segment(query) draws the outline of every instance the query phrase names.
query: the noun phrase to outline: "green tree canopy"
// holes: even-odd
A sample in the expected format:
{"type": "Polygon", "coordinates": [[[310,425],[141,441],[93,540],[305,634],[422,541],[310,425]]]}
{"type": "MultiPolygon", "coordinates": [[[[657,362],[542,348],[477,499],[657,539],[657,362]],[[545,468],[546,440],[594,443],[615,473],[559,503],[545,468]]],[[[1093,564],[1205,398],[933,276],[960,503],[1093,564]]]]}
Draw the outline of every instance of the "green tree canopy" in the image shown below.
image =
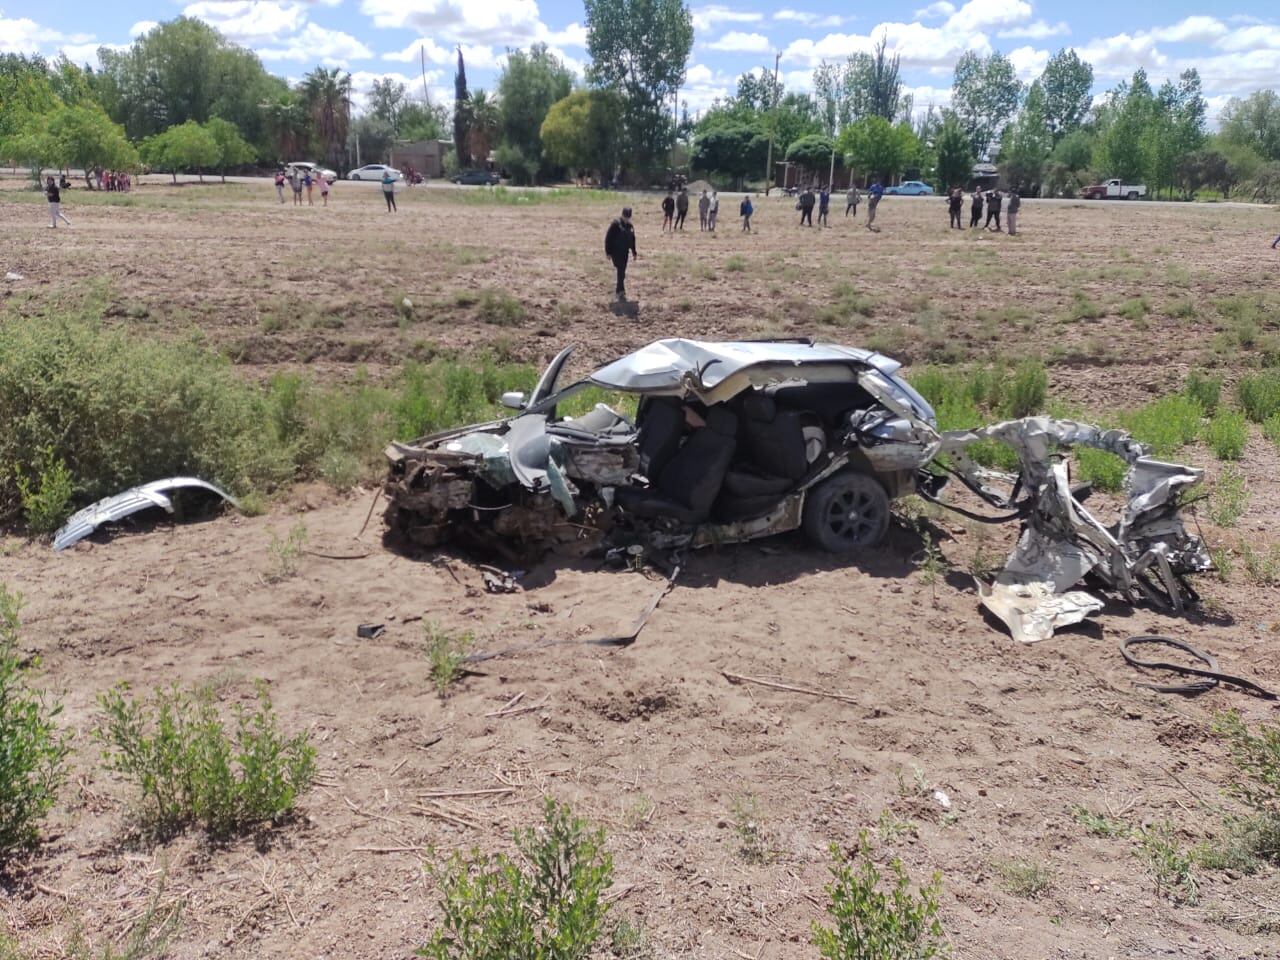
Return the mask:
{"type": "Polygon", "coordinates": [[[224,184],[227,169],[246,165],[256,160],[256,151],[240,134],[238,129],[233,123],[219,117],[213,117],[203,126],[218,146],[219,156],[216,164],[224,184]]]}
{"type": "MultiPolygon", "coordinates": [[[[832,154],[836,147],[833,139],[821,134],[811,134],[798,139],[790,145],[785,154],[785,159],[801,166],[812,173],[824,173],[829,170],[832,154]]],[[[837,165],[842,165],[838,150],[836,159],[837,165]]]]}
{"type": "Polygon", "coordinates": [[[551,172],[543,157],[541,128],[552,105],[568,96],[572,88],[573,74],[560,59],[553,55],[545,44],[535,44],[528,51],[516,50],[510,52],[499,81],[499,97],[501,104],[501,137],[505,144],[517,146],[535,173],[535,179],[540,179],[551,172]]]}
{"type": "Polygon", "coordinates": [[[988,155],[993,142],[1016,112],[1022,93],[1022,86],[1009,59],[999,52],[983,57],[969,50],[961,56],[956,64],[952,90],[952,107],[969,138],[971,148],[975,156],[982,160],[988,155]]]}
{"type": "Polygon", "coordinates": [[[344,73],[338,68],[327,68],[320,66],[307,73],[299,85],[298,92],[311,118],[313,148],[322,151],[329,165],[340,172],[345,165],[345,150],[351,113],[352,80],[350,73],[344,73]]]}
{"type": "Polygon", "coordinates": [[[973,159],[968,138],[957,120],[949,113],[943,120],[935,142],[937,186],[941,190],[966,186],[972,173],[973,159]]]}
{"type": "Polygon", "coordinates": [[[59,99],[53,90],[47,62],[42,57],[7,53],[0,55],[0,141],[19,134],[27,135],[35,118],[45,116],[58,105],[59,99]]]}
{"type": "Polygon", "coordinates": [[[588,47],[592,62],[587,75],[592,84],[617,90],[623,102],[623,124],[628,153],[642,170],[652,171],[671,144],[674,132],[670,112],[672,97],[684,81],[689,54],[693,43],[692,14],[682,0],[584,0],[588,47]]]}
{"type": "Polygon", "coordinates": [[[720,125],[697,138],[692,157],[692,164],[696,169],[724,174],[732,177],[740,183],[748,173],[757,172],[764,166],[769,140],[754,125],[720,125]]]}
{"type": "Polygon", "coordinates": [[[216,166],[220,159],[219,145],[211,133],[192,119],[182,124],[173,126],[143,142],[142,156],[153,168],[171,171],[175,184],[177,172],[197,172],[203,181],[203,171],[216,166]]]}
{"type": "Polygon", "coordinates": [[[620,129],[622,106],[616,93],[605,90],[577,90],[553,104],[549,110],[540,130],[544,154],[551,163],[570,169],[586,169],[599,171],[603,180],[611,178],[619,161],[620,129]]]}
{"type": "Polygon", "coordinates": [[[839,144],[850,166],[867,176],[880,179],[883,184],[889,182],[911,163],[918,162],[921,146],[909,124],[902,123],[895,125],[879,115],[870,115],[852,124],[842,132],[839,144]]]}
{"type": "Polygon", "coordinates": [[[1233,98],[1225,107],[1220,127],[1221,138],[1227,143],[1249,147],[1264,159],[1280,161],[1280,96],[1273,88],[1255,92],[1245,99],[1233,98]]]}
{"type": "Polygon", "coordinates": [[[138,162],[138,153],[125,137],[123,129],[112,121],[97,104],[59,108],[49,119],[47,130],[55,143],[59,165],[83,169],[88,180],[89,171],[98,166],[110,169],[134,168],[138,162]]]}
{"type": "Polygon", "coordinates": [[[1064,48],[1050,58],[1039,80],[1044,96],[1043,112],[1047,129],[1055,146],[1066,135],[1079,128],[1087,116],[1091,105],[1091,92],[1094,78],[1092,66],[1080,58],[1075,50],[1064,48]]]}
{"type": "Polygon", "coordinates": [[[1052,136],[1046,117],[1046,93],[1037,80],[1031,86],[1021,109],[1015,120],[1006,127],[1003,134],[999,165],[1005,181],[1024,195],[1036,195],[1039,190],[1044,164],[1050,152],[1052,136]]]}

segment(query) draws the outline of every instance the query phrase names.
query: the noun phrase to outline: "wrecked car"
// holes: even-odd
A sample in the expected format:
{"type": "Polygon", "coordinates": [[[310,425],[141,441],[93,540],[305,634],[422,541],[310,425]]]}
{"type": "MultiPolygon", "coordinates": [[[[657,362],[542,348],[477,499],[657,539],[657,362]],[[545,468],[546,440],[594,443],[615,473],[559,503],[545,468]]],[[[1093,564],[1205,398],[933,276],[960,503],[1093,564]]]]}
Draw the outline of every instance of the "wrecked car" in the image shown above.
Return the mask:
{"type": "Polygon", "coordinates": [[[971,430],[943,433],[940,450],[948,459],[947,469],[987,504],[1012,513],[984,520],[1000,522],[1018,518],[1022,525],[1018,543],[1002,571],[989,584],[978,582],[981,604],[1003,621],[1017,640],[1028,642],[1046,639],[1059,627],[1079,622],[1103,607],[1102,599],[1072,587],[1089,580],[1133,603],[1143,602],[1178,615],[1198,599],[1187,577],[1210,570],[1213,563],[1201,538],[1187,531],[1181,513],[1191,491],[1203,481],[1204,470],[1149,458],[1147,448],[1122,431],[1045,417],[1026,417],[971,430]],[[1098,449],[1121,458],[1128,466],[1124,482],[1126,499],[1114,523],[1103,523],[1083,504],[1090,492],[1088,485],[1072,486],[1065,453],[1076,446],[1098,449]],[[981,466],[971,455],[975,445],[992,440],[1008,445],[1018,457],[1019,472],[1015,475],[981,466]]]}
{"type": "Polygon", "coordinates": [[[568,347],[553,360],[530,395],[505,394],[503,404],[518,411],[511,417],[390,445],[386,520],[390,535],[428,547],[454,541],[514,558],[557,544],[640,543],[666,549],[741,541],[800,528],[821,549],[846,553],[876,544],[887,533],[891,500],[915,492],[919,476],[941,445],[933,409],[899,374],[900,363],[873,351],[806,340],[711,342],[664,338],[603,366],[584,379],[561,388],[559,380],[573,349],[568,347]],[[603,402],[576,418],[557,413],[582,392],[595,389],[635,401],[635,418],[603,402]]]}

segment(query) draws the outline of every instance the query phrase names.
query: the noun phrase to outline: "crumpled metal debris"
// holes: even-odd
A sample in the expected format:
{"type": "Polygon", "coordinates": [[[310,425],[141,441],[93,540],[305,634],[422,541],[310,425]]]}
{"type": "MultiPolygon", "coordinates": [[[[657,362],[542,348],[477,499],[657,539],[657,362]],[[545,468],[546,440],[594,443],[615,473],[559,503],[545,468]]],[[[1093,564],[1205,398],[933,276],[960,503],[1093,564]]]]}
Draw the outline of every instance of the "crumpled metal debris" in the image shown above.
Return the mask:
{"type": "Polygon", "coordinates": [[[104,523],[117,521],[152,507],[160,507],[170,514],[174,513],[172,501],[166,494],[178,489],[197,488],[213,492],[240,510],[240,504],[236,499],[216,485],[192,477],[175,477],[155,481],[135,487],[99,501],[75,513],[54,536],[53,550],[61,551],[85,538],[104,523]]]}
{"type": "Polygon", "coordinates": [[[1090,575],[1132,602],[1144,599],[1161,608],[1180,613],[1196,596],[1184,577],[1209,570],[1213,564],[1201,539],[1187,531],[1180,514],[1181,495],[1203,481],[1203,469],[1149,459],[1147,448],[1122,431],[1045,417],[1031,417],[997,423],[980,429],[943,433],[941,450],[952,458],[956,475],[993,507],[1017,507],[1024,526],[1014,553],[990,585],[980,584],[981,604],[1003,621],[1018,641],[1032,642],[1049,638],[1058,627],[1078,623],[1102,607],[1102,601],[1087,592],[1070,589],[1090,575]],[[1117,522],[1108,527],[1095,518],[1072,492],[1063,451],[1078,445],[1119,455],[1130,466],[1124,481],[1128,499],[1117,522]],[[982,467],[970,457],[970,447],[986,439],[1004,442],[1018,454],[1020,474],[1013,476],[982,467]],[[1013,484],[1010,497],[999,492],[1000,484],[1013,484]]]}

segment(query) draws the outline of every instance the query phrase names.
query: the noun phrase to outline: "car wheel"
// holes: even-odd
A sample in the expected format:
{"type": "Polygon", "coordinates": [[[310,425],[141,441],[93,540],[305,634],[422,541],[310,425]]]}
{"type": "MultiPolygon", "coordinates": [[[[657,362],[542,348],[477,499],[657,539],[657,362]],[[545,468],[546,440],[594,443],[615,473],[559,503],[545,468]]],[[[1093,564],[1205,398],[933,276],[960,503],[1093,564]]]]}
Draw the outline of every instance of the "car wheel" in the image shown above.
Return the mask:
{"type": "Polygon", "coordinates": [[[803,512],[802,525],[805,535],[815,545],[832,553],[849,553],[878,544],[887,532],[890,516],[889,498],[883,487],[870,476],[850,471],[843,471],[832,476],[815,487],[807,495],[803,512]]]}
{"type": "Polygon", "coordinates": [[[1136,191],[1132,191],[1127,194],[1127,199],[1132,200],[1138,200],[1139,195],[1136,191]]]}
{"type": "Polygon", "coordinates": [[[357,174],[353,173],[349,175],[349,179],[353,181],[359,181],[361,177],[357,174]]]}

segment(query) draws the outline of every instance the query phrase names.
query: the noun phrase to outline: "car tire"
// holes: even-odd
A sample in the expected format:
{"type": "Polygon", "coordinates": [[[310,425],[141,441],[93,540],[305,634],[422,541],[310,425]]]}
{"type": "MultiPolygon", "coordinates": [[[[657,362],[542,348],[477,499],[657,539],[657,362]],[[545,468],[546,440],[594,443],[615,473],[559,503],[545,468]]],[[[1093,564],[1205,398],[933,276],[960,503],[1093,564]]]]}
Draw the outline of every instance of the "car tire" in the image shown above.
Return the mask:
{"type": "Polygon", "coordinates": [[[1136,200],[1139,198],[1139,194],[1135,191],[1130,191],[1127,195],[1127,199],[1132,200],[1136,200]]]}
{"type": "Polygon", "coordinates": [[[362,178],[357,174],[354,173],[349,175],[349,179],[353,181],[358,181],[362,178]]]}
{"type": "Polygon", "coordinates": [[[885,489],[871,476],[846,470],[833,475],[809,491],[804,504],[802,527],[807,538],[816,546],[831,553],[847,554],[878,545],[887,533],[890,517],[890,501],[885,489]]]}

